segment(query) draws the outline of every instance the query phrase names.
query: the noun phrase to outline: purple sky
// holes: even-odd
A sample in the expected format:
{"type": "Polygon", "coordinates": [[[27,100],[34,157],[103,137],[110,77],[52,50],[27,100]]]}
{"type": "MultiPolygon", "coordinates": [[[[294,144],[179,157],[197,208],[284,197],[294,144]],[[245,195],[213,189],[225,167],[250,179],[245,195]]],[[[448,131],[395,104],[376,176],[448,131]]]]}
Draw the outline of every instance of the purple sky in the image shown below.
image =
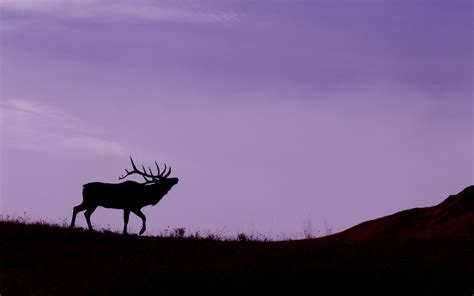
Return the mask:
{"type": "MultiPolygon", "coordinates": [[[[152,164],[153,159],[171,165],[180,182],[157,206],[145,208],[150,235],[168,226],[232,234],[257,232],[270,236],[302,234],[304,223],[311,221],[314,232],[324,232],[324,222],[339,231],[358,223],[410,207],[433,205],[473,183],[473,60],[472,1],[294,1],[198,1],[67,0],[0,0],[0,113],[1,135],[0,208],[3,215],[26,215],[33,219],[47,219],[54,222],[71,217],[73,206],[81,202],[82,184],[93,181],[118,182],[117,178],[129,164],[128,156],[132,154],[137,163],[152,164]]],[[[121,230],[122,212],[98,208],[92,219],[97,226],[121,230]]],[[[131,230],[139,228],[139,218],[131,216],[131,230]]],[[[77,221],[84,225],[82,213],[77,221]]]]}

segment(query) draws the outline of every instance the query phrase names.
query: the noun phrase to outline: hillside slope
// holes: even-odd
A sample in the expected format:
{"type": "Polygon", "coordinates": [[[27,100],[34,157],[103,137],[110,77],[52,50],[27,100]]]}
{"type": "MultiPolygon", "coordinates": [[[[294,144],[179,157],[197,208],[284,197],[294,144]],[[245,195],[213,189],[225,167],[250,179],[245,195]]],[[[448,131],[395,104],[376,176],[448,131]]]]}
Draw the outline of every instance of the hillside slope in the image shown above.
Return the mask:
{"type": "Polygon", "coordinates": [[[455,195],[451,195],[438,205],[424,208],[415,208],[403,211],[387,216],[362,223],[338,234],[346,239],[371,239],[393,237],[401,237],[427,235],[432,236],[466,236],[474,235],[474,186],[469,186],[459,193],[455,195]]]}
{"type": "Polygon", "coordinates": [[[317,239],[275,242],[223,241],[210,239],[142,237],[64,229],[56,226],[0,222],[0,295],[124,295],[157,294],[164,295],[182,293],[233,294],[306,293],[326,295],[368,294],[383,295],[471,295],[474,291],[474,211],[473,207],[474,187],[471,186],[433,207],[409,210],[360,224],[341,233],[317,239]]]}

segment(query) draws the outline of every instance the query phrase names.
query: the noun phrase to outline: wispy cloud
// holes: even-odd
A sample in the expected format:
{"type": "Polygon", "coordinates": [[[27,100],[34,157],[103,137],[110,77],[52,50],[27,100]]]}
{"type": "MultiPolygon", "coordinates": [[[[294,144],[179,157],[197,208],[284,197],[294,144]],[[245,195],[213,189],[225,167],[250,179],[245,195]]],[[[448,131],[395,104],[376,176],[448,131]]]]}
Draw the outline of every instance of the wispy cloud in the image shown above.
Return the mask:
{"type": "Polygon", "coordinates": [[[127,155],[127,151],[129,151],[125,145],[97,134],[93,129],[88,127],[78,119],[52,106],[36,103],[26,100],[10,99],[0,106],[1,139],[4,145],[11,145],[17,149],[28,150],[34,150],[55,152],[90,153],[122,157],[127,155]]]}
{"type": "Polygon", "coordinates": [[[50,106],[37,104],[26,100],[13,99],[15,100],[9,100],[1,107],[9,110],[27,114],[32,115],[53,119],[60,119],[66,116],[63,112],[50,106]]]}
{"type": "Polygon", "coordinates": [[[141,1],[119,0],[115,1],[101,0],[70,0],[66,1],[60,0],[0,0],[0,9],[10,11],[50,14],[59,17],[77,19],[87,19],[104,22],[128,22],[132,21],[153,22],[176,22],[199,23],[230,23],[238,20],[238,16],[236,12],[230,9],[225,9],[206,6],[202,3],[198,6],[192,2],[182,3],[174,2],[152,1],[141,1]]]}

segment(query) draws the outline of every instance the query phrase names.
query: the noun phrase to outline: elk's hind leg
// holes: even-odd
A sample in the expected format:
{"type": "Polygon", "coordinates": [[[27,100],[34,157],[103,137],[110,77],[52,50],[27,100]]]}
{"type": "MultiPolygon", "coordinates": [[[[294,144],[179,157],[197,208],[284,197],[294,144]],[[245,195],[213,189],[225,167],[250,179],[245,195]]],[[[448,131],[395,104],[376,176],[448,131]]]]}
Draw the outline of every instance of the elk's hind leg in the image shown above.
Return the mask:
{"type": "Polygon", "coordinates": [[[74,207],[73,209],[73,213],[70,226],[69,227],[69,228],[73,228],[75,225],[76,216],[78,213],[87,209],[86,205],[83,203],[79,205],[74,207]]]}
{"type": "Polygon", "coordinates": [[[85,217],[88,225],[89,229],[90,230],[92,231],[93,229],[90,219],[91,216],[94,211],[96,210],[97,206],[92,206],[94,207],[89,207],[84,214],[85,217]]]}

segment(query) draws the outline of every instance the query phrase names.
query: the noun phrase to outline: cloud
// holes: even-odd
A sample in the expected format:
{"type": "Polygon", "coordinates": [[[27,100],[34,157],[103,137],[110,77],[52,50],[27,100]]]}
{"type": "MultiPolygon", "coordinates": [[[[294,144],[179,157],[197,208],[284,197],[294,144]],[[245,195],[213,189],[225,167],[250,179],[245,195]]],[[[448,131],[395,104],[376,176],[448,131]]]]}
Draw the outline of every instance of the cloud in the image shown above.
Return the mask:
{"type": "Polygon", "coordinates": [[[70,19],[86,19],[104,22],[127,22],[131,21],[152,22],[174,22],[197,23],[230,23],[238,20],[238,15],[232,10],[228,9],[204,8],[204,5],[196,6],[190,2],[185,5],[176,3],[172,3],[149,1],[135,1],[119,0],[115,1],[99,0],[70,0],[66,1],[56,0],[43,0],[39,1],[31,0],[0,0],[0,9],[8,11],[50,14],[60,17],[70,19]]]}
{"type": "Polygon", "coordinates": [[[14,99],[16,100],[8,100],[4,106],[4,108],[19,112],[27,113],[27,114],[50,118],[60,119],[65,117],[65,114],[58,110],[53,108],[50,106],[42,105],[25,100],[14,99]]]}
{"type": "Polygon", "coordinates": [[[87,127],[84,123],[70,115],[50,105],[36,103],[26,100],[10,99],[0,106],[1,139],[4,145],[11,145],[17,149],[28,150],[46,151],[58,153],[64,152],[81,153],[89,153],[121,157],[127,155],[128,150],[126,146],[98,134],[93,128],[87,127]]]}

